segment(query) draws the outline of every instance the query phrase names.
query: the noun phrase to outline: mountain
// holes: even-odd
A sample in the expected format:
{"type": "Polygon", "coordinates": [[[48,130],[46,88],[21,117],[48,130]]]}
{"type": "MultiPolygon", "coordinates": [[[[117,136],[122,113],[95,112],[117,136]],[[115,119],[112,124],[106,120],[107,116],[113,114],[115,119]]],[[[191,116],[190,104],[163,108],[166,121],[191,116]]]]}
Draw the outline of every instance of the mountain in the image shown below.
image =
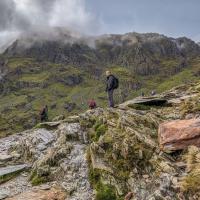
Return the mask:
{"type": "Polygon", "coordinates": [[[81,113],[75,116],[70,116],[60,120],[38,124],[35,128],[0,139],[0,198],[11,200],[27,199],[32,200],[41,199],[50,200],[54,199],[63,200],[124,200],[177,199],[189,199],[198,200],[200,196],[200,176],[199,172],[200,162],[200,118],[200,82],[193,84],[181,85],[154,97],[148,98],[140,97],[122,103],[116,108],[98,108],[81,113]],[[163,138],[165,144],[163,149],[163,138]]]}
{"type": "Polygon", "coordinates": [[[186,38],[177,38],[179,39],[168,38],[162,35],[156,34],[145,34],[129,33],[124,35],[106,35],[94,38],[74,38],[67,35],[66,37],[61,36],[62,39],[50,41],[39,40],[33,41],[29,38],[23,39],[14,43],[5,51],[4,55],[11,57],[30,57],[39,60],[43,60],[55,63],[69,64],[81,67],[89,67],[92,65],[105,65],[103,66],[117,65],[129,68],[132,71],[139,75],[150,75],[159,73],[162,65],[161,61],[164,59],[173,59],[177,60],[178,64],[184,66],[189,58],[199,56],[200,48],[196,43],[186,38]]]}
{"type": "Polygon", "coordinates": [[[107,102],[107,97],[105,91],[105,77],[104,73],[106,69],[110,69],[120,79],[120,87],[116,94],[116,104],[131,98],[140,95],[143,91],[147,96],[151,90],[155,90],[159,93],[182,83],[189,83],[199,79],[200,71],[199,57],[200,53],[200,46],[188,38],[171,38],[155,33],[142,34],[136,33],[129,33],[121,35],[84,36],[64,30],[59,30],[54,34],[50,33],[45,35],[36,33],[20,38],[7,48],[0,58],[0,90],[1,94],[0,103],[0,121],[1,125],[0,130],[0,135],[7,134],[33,127],[38,121],[38,114],[42,106],[46,104],[49,105],[49,118],[52,119],[56,116],[61,114],[66,116],[79,113],[87,108],[88,99],[95,98],[99,106],[105,106],[107,102]]]}

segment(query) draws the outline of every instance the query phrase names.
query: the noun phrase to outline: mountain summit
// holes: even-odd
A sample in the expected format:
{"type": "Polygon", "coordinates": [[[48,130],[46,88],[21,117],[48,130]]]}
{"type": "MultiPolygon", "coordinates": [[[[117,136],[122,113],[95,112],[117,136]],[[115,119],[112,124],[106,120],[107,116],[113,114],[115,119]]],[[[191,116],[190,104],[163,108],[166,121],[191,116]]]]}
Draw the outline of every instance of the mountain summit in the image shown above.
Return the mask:
{"type": "Polygon", "coordinates": [[[40,34],[34,34],[16,41],[4,52],[4,55],[11,57],[27,57],[45,61],[49,61],[55,63],[69,64],[83,66],[87,66],[92,64],[97,65],[102,65],[106,66],[113,65],[118,65],[127,67],[140,75],[147,75],[159,73],[162,59],[174,59],[178,60],[180,65],[184,65],[192,57],[198,56],[200,52],[200,46],[188,38],[181,38],[175,39],[166,37],[166,36],[153,33],[146,34],[130,33],[122,35],[104,35],[97,37],[86,37],[68,32],[64,32],[59,30],[50,34],[46,38],[40,34]]]}

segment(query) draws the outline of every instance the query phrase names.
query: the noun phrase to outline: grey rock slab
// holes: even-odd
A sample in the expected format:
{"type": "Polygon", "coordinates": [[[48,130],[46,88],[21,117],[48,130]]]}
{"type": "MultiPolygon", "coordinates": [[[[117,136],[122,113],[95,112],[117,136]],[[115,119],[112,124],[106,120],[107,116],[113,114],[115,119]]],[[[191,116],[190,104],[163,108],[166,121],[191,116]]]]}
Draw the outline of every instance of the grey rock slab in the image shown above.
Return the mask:
{"type": "Polygon", "coordinates": [[[6,199],[8,196],[8,194],[2,193],[0,191],[0,200],[6,199]]]}
{"type": "Polygon", "coordinates": [[[134,105],[141,104],[139,105],[155,106],[161,106],[165,104],[166,102],[167,104],[167,100],[163,98],[155,97],[146,97],[142,98],[136,98],[132,100],[131,100],[119,105],[119,108],[128,107],[134,105]]]}
{"type": "Polygon", "coordinates": [[[44,143],[42,144],[46,145],[50,143],[55,139],[54,136],[51,131],[49,131],[45,129],[37,129],[39,130],[35,130],[32,135],[31,138],[32,136],[32,142],[39,145],[39,144],[44,143]]]}
{"type": "Polygon", "coordinates": [[[1,154],[0,157],[0,162],[6,162],[12,160],[13,156],[6,154],[1,154]]]}
{"type": "Polygon", "coordinates": [[[17,165],[11,166],[0,168],[0,178],[4,176],[19,172],[20,172],[30,167],[26,164],[22,164],[24,165],[17,165]]]}
{"type": "Polygon", "coordinates": [[[40,123],[36,126],[41,127],[47,128],[50,127],[55,128],[63,122],[61,121],[56,121],[52,122],[48,122],[40,123]]]}

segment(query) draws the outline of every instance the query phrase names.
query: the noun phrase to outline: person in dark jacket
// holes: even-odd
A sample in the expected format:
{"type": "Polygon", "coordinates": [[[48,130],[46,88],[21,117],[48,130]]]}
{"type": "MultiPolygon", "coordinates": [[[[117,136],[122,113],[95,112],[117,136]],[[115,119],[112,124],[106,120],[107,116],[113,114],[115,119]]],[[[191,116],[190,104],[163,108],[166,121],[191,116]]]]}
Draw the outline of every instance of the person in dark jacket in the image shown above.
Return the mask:
{"type": "Polygon", "coordinates": [[[40,112],[40,118],[41,122],[47,121],[48,119],[48,106],[47,105],[43,107],[40,112]]]}
{"type": "Polygon", "coordinates": [[[110,71],[106,71],[107,81],[106,92],[108,93],[108,97],[109,105],[110,107],[114,107],[114,102],[113,95],[115,88],[116,90],[115,85],[115,79],[116,79],[114,75],[112,75],[110,71]]]}

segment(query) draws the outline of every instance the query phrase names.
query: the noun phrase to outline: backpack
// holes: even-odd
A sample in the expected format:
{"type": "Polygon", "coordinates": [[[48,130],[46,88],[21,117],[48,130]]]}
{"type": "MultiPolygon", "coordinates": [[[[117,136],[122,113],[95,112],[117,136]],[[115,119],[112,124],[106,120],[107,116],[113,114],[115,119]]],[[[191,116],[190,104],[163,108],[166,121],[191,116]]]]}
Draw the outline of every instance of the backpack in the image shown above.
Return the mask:
{"type": "Polygon", "coordinates": [[[113,82],[113,89],[117,89],[119,86],[119,82],[118,78],[114,77],[113,82]]]}
{"type": "Polygon", "coordinates": [[[89,107],[94,108],[96,107],[96,102],[94,100],[90,100],[89,103],[89,107]]]}

